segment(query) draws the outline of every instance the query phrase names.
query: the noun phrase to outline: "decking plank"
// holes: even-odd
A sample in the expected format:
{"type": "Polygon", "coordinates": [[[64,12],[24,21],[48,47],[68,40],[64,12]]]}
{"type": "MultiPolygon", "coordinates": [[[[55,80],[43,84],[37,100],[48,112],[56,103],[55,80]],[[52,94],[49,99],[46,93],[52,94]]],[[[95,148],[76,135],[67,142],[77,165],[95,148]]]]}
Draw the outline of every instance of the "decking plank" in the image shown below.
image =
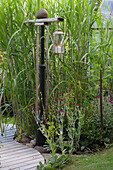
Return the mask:
{"type": "Polygon", "coordinates": [[[22,146],[28,147],[25,145],[17,144],[13,145],[15,144],[10,145],[12,144],[6,146],[2,146],[0,150],[1,151],[5,151],[3,150],[11,149],[13,146],[13,148],[24,147],[22,146]]]}
{"type": "Polygon", "coordinates": [[[19,154],[17,153],[22,153],[26,152],[33,151],[33,148],[28,148],[26,149],[19,149],[19,150],[14,152],[12,151],[8,153],[5,153],[1,154],[1,158],[5,156],[14,155],[19,154]]]}
{"type": "Polygon", "coordinates": [[[23,152],[25,153],[22,152],[15,155],[16,154],[12,155],[9,156],[8,154],[8,156],[0,157],[0,161],[7,160],[8,159],[12,159],[16,157],[18,157],[19,160],[19,157],[23,156],[27,157],[25,156],[29,155],[33,156],[31,155],[37,153],[37,156],[39,154],[40,156],[40,153],[35,150],[31,150],[33,151],[23,152]]]}
{"type": "MultiPolygon", "coordinates": [[[[26,164],[30,161],[32,161],[33,163],[34,160],[39,161],[37,160],[42,158],[42,156],[40,155],[34,155],[36,156],[20,159],[22,160],[17,160],[9,162],[6,162],[5,164],[5,161],[2,167],[4,168],[5,167],[14,166],[15,164],[17,165],[20,164],[18,165],[25,163],[23,164],[27,163],[26,164]]],[[[1,163],[2,163],[2,162],[1,161],[1,163]]]]}
{"type": "Polygon", "coordinates": [[[25,166],[27,167],[29,165],[30,166],[29,168],[33,167],[34,162],[36,165],[38,165],[39,161],[42,161],[42,158],[41,159],[30,160],[26,162],[24,162],[17,164],[14,163],[13,165],[7,167],[7,165],[6,166],[2,165],[3,168],[1,168],[2,170],[6,170],[6,168],[9,168],[9,170],[11,169],[20,168],[21,169],[21,167],[25,168],[25,166]],[[4,166],[4,167],[3,166],[4,166]],[[5,168],[5,169],[4,168],[5,168]]]}
{"type": "Polygon", "coordinates": [[[11,145],[20,144],[15,141],[8,141],[10,142],[6,141],[8,142],[0,142],[0,144],[3,148],[4,147],[11,145]]]}
{"type": "Polygon", "coordinates": [[[12,128],[10,124],[5,133],[4,132],[4,136],[0,136],[0,170],[35,170],[40,161],[43,163],[44,163],[44,159],[42,155],[36,150],[34,148],[30,148],[27,146],[17,142],[13,140],[14,132],[15,134],[16,129],[12,128]]]}
{"type": "MultiPolygon", "coordinates": [[[[8,144],[6,142],[5,144],[1,144],[2,146],[1,145],[1,150],[8,149],[6,148],[18,147],[22,145],[23,146],[22,144],[15,142],[12,141],[12,142],[8,144]],[[6,146],[6,144],[7,144],[7,145],[6,146]]],[[[25,145],[24,144],[24,146],[25,146],[25,145]]]]}
{"type": "Polygon", "coordinates": [[[6,147],[4,150],[0,150],[0,153],[3,154],[11,152],[9,153],[14,152],[15,152],[19,150],[28,149],[30,147],[23,145],[22,145],[17,147],[15,148],[16,147],[11,148],[13,147],[9,148],[6,149],[6,147]]]}
{"type": "Polygon", "coordinates": [[[30,153],[26,155],[20,155],[17,157],[10,157],[12,156],[8,157],[7,156],[7,160],[6,158],[2,159],[0,159],[1,164],[15,161],[27,158],[31,157],[30,158],[37,156],[38,156],[40,157],[40,153],[34,152],[36,153],[30,153]]]}

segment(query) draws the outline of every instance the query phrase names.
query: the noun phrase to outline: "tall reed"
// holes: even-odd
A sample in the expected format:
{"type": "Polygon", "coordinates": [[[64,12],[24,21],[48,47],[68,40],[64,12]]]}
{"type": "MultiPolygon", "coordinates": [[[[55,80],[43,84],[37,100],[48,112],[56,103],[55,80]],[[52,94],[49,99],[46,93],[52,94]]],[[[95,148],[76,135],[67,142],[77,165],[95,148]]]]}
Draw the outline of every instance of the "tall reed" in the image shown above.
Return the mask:
{"type": "Polygon", "coordinates": [[[112,66],[112,36],[112,32],[113,31],[109,32],[109,27],[111,23],[107,21],[108,23],[105,30],[100,31],[97,39],[97,34],[91,29],[95,21],[97,21],[97,25],[103,29],[103,20],[101,16],[98,12],[94,1],[82,0],[48,0],[44,1],[40,0],[23,0],[19,1],[15,0],[1,0],[0,7],[0,49],[7,53],[5,55],[6,60],[4,60],[2,68],[2,74],[4,77],[5,82],[3,87],[4,91],[4,95],[7,94],[9,101],[11,101],[16,123],[19,128],[21,134],[24,130],[28,135],[35,134],[36,128],[35,120],[32,114],[32,110],[31,106],[35,106],[36,92],[36,85],[35,81],[36,77],[36,29],[34,25],[25,25],[24,22],[25,20],[34,19],[36,18],[36,14],[39,9],[44,8],[49,12],[49,18],[60,17],[64,17],[64,23],[61,23],[60,26],[62,30],[65,34],[65,51],[64,55],[54,55],[52,52],[52,45],[53,41],[52,37],[53,33],[57,28],[57,24],[51,24],[50,29],[49,48],[49,52],[50,86],[50,90],[49,103],[51,108],[54,109],[54,113],[56,114],[61,106],[61,103],[56,102],[58,97],[62,97],[66,95],[69,97],[74,97],[73,101],[75,105],[77,104],[82,107],[83,105],[83,96],[88,95],[88,91],[91,93],[98,92],[96,88],[99,83],[99,70],[101,65],[103,69],[103,76],[105,80],[104,83],[109,82],[109,79],[112,79],[111,76],[113,72],[110,66],[110,75],[108,78],[105,71],[109,69],[108,63],[110,62],[112,66]]]}

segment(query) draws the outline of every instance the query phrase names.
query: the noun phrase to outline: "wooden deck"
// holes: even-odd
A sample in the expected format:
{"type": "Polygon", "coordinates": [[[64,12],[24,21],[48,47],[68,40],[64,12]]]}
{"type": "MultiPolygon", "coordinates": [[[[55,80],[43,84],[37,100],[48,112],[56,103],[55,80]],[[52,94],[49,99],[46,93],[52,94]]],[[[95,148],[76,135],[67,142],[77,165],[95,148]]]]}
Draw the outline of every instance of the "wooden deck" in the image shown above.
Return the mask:
{"type": "Polygon", "coordinates": [[[12,126],[8,127],[8,128],[2,137],[0,132],[0,170],[36,170],[36,168],[40,161],[43,163],[44,163],[44,159],[42,155],[36,150],[25,145],[19,143],[13,140],[13,137],[15,132],[15,128],[11,128],[11,127],[12,126]]]}

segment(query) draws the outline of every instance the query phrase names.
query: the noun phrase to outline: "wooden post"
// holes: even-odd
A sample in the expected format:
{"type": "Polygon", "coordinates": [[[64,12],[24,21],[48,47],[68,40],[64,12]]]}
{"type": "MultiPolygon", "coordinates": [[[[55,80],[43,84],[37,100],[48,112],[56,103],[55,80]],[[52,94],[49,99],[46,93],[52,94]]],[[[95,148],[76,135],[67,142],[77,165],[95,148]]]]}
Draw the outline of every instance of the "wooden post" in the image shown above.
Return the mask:
{"type": "Polygon", "coordinates": [[[103,132],[103,114],[102,101],[102,70],[100,70],[100,107],[101,121],[101,129],[103,132]]]}
{"type": "Polygon", "coordinates": [[[36,119],[38,116],[38,80],[39,78],[38,73],[39,65],[38,67],[39,63],[38,65],[39,57],[39,28],[37,25],[37,46],[36,59],[36,119]]]}
{"type": "Polygon", "coordinates": [[[47,33],[47,37],[46,44],[46,48],[47,62],[47,90],[46,103],[46,119],[47,117],[48,111],[48,107],[49,93],[49,53],[48,49],[49,39],[49,26],[48,24],[47,33]]]}

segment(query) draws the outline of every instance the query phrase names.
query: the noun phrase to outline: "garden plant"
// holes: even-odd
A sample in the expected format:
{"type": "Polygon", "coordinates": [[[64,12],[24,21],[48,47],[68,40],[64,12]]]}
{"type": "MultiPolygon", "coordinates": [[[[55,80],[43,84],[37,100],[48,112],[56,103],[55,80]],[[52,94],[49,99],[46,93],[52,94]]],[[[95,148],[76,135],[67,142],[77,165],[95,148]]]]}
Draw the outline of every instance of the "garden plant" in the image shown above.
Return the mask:
{"type": "MultiPolygon", "coordinates": [[[[52,152],[52,156],[54,157],[56,152],[64,154],[70,154],[86,150],[94,150],[110,145],[113,141],[113,108],[113,61],[113,36],[112,25],[112,15],[110,17],[103,17],[100,7],[101,1],[79,0],[8,0],[1,0],[0,5],[0,72],[1,87],[0,91],[1,113],[0,118],[3,117],[4,111],[8,112],[13,111],[18,136],[25,135],[31,139],[36,137],[36,133],[38,118],[35,113],[36,107],[36,28],[34,24],[26,24],[23,22],[32,19],[36,20],[37,11],[43,8],[47,10],[50,19],[58,17],[64,18],[64,22],[59,24],[59,26],[64,33],[65,50],[64,54],[53,54],[52,45],[53,47],[53,34],[57,29],[57,24],[52,23],[49,29],[49,96],[48,113],[46,113],[46,109],[44,107],[44,115],[47,114],[40,123],[40,127],[39,128],[46,138],[46,149],[52,152]],[[102,74],[103,122],[103,132],[101,128],[100,113],[100,70],[102,70],[102,74]],[[8,105],[6,102],[6,96],[8,101],[8,105]],[[91,29],[96,27],[100,29],[91,29]]],[[[45,39],[45,45],[46,43],[47,27],[46,26],[45,39]]],[[[45,52],[46,69],[47,68],[46,51],[45,52]]],[[[61,159],[65,162],[66,158],[62,157],[61,159]]],[[[40,53],[39,51],[39,63],[40,61],[40,53]]],[[[46,91],[47,89],[47,80],[46,82],[46,91]]],[[[38,113],[40,112],[40,108],[38,108],[38,113]]],[[[39,43],[39,50],[40,48],[40,41],[39,43]]]]}

